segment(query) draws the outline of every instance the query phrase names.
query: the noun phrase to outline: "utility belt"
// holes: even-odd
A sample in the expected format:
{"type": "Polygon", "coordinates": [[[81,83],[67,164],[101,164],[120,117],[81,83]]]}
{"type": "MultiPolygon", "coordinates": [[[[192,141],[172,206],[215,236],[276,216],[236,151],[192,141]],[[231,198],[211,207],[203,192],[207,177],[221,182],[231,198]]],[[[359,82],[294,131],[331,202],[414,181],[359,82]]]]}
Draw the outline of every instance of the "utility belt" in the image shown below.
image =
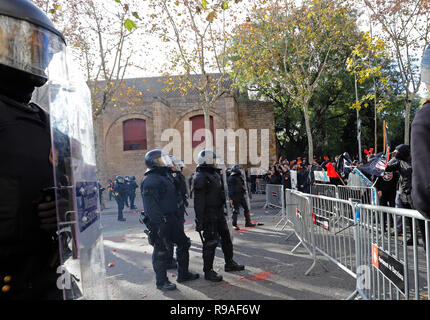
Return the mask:
{"type": "MultiPolygon", "coordinates": [[[[158,232],[159,230],[158,226],[152,222],[151,221],[150,217],[143,211],[141,211],[140,214],[139,222],[143,224],[147,227],[147,230],[143,231],[147,234],[148,238],[148,241],[150,245],[154,246],[154,244],[159,238],[158,232]]],[[[173,219],[177,219],[176,215],[177,213],[176,212],[172,212],[165,215],[161,218],[163,224],[164,223],[168,223],[173,217],[173,219]]]]}

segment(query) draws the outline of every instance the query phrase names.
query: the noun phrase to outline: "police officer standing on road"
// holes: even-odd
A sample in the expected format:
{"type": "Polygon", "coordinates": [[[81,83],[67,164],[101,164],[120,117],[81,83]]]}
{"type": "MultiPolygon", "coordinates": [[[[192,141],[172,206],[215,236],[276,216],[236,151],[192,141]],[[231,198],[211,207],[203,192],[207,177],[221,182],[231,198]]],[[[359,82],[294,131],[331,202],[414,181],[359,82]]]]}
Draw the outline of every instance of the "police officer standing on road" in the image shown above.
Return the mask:
{"type": "Polygon", "coordinates": [[[41,10],[27,0],[0,0],[0,191],[0,299],[62,299],[62,291],[58,289],[56,284],[58,277],[57,268],[60,264],[58,257],[58,241],[56,237],[57,226],[55,200],[47,191],[54,186],[53,175],[53,158],[51,144],[49,115],[36,104],[30,102],[35,87],[42,87],[49,80],[46,71],[53,54],[65,46],[64,37],[41,10]]]}
{"type": "Polygon", "coordinates": [[[115,182],[114,189],[113,193],[118,206],[118,221],[126,221],[126,220],[123,216],[123,211],[125,202],[128,195],[128,188],[126,184],[125,185],[124,180],[122,176],[116,176],[115,182]]]}
{"type": "Polygon", "coordinates": [[[244,208],[244,214],[246,222],[245,227],[255,227],[255,224],[251,223],[251,218],[249,209],[245,198],[246,194],[246,185],[243,179],[241,174],[242,166],[237,164],[232,167],[230,176],[228,178],[228,186],[230,202],[234,209],[233,210],[232,223],[235,230],[241,230],[237,225],[237,219],[240,212],[240,207],[244,208]]]}
{"type": "Polygon", "coordinates": [[[138,187],[135,176],[131,176],[130,179],[129,184],[129,188],[130,196],[129,194],[130,202],[130,209],[137,209],[134,202],[135,200],[136,194],[136,190],[138,187]]]}
{"type": "MultiPolygon", "coordinates": [[[[186,167],[183,161],[171,155],[170,157],[172,161],[172,175],[175,188],[177,193],[178,217],[179,222],[182,229],[184,231],[185,216],[186,212],[186,207],[188,207],[188,198],[186,185],[185,178],[182,174],[182,169],[186,167]]],[[[167,269],[173,269],[177,268],[177,264],[173,256],[173,243],[168,248],[169,253],[168,256],[168,265],[167,269]]]]}
{"type": "Polygon", "coordinates": [[[125,206],[131,209],[130,203],[129,199],[130,200],[130,182],[129,176],[124,176],[124,183],[127,188],[127,192],[126,196],[124,200],[125,204],[125,206]]]}
{"type": "Polygon", "coordinates": [[[224,211],[226,196],[223,186],[223,182],[220,170],[216,166],[216,153],[210,150],[204,150],[199,153],[197,170],[194,182],[194,208],[196,216],[196,229],[200,234],[203,244],[203,256],[205,279],[213,282],[222,281],[223,277],[213,270],[213,265],[216,248],[220,239],[224,255],[226,272],[244,270],[244,266],[236,263],[233,259],[233,246],[226,219],[224,211]]]}
{"type": "Polygon", "coordinates": [[[147,226],[149,230],[149,240],[154,247],[152,258],[153,267],[156,277],[156,284],[157,288],[163,291],[174,290],[177,286],[170,282],[167,276],[168,250],[168,246],[172,243],[176,244],[177,248],[178,275],[177,282],[182,282],[199,278],[199,275],[188,270],[189,262],[189,249],[191,245],[191,240],[184,234],[182,223],[178,217],[178,211],[177,194],[171,173],[172,162],[169,156],[165,154],[162,150],[155,149],[148,152],[145,157],[145,162],[148,169],[145,174],[146,178],[143,182],[144,213],[149,219],[147,226]]]}

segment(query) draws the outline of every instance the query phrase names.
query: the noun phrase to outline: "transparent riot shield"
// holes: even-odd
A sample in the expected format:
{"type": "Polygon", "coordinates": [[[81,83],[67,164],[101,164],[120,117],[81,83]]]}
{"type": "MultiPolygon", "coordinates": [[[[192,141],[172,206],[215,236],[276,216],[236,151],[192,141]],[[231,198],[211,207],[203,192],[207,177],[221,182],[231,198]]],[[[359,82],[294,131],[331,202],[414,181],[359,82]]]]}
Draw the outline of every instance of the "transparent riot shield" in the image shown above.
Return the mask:
{"type": "Polygon", "coordinates": [[[245,171],[244,167],[241,171],[241,175],[244,182],[246,193],[245,192],[247,204],[248,207],[248,210],[251,211],[251,204],[249,194],[247,181],[245,173],[245,171]]]}
{"type": "Polygon", "coordinates": [[[218,165],[221,169],[222,179],[225,196],[226,207],[227,217],[226,216],[227,224],[229,229],[230,235],[232,241],[233,243],[234,235],[232,222],[231,218],[232,220],[233,209],[231,204],[229,195],[227,182],[226,167],[223,163],[218,165]]]}
{"type": "Polygon", "coordinates": [[[102,231],[100,215],[93,130],[92,112],[90,91],[85,81],[78,73],[79,67],[75,65],[65,49],[53,55],[48,71],[49,80],[46,85],[36,91],[32,101],[44,107],[49,111],[51,124],[52,154],[55,185],[54,190],[57,207],[58,234],[60,258],[59,278],[56,285],[63,290],[64,299],[108,299],[102,231]]]}

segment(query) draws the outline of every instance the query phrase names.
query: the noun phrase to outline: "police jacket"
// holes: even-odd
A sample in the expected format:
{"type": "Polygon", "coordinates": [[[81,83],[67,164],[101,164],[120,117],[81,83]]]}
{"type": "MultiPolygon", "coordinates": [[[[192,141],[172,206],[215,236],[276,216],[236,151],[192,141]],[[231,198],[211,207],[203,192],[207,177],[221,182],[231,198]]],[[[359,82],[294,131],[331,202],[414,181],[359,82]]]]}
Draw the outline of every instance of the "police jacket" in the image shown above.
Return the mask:
{"type": "Polygon", "coordinates": [[[114,195],[116,200],[122,202],[126,201],[127,197],[129,193],[129,189],[127,184],[123,183],[116,182],[114,186],[114,195]]]}
{"type": "Polygon", "coordinates": [[[412,185],[412,171],[411,160],[410,156],[406,156],[402,158],[397,158],[400,160],[394,162],[390,161],[387,166],[385,170],[387,172],[391,172],[398,171],[400,175],[397,186],[397,191],[398,189],[400,199],[403,203],[407,203],[412,206],[413,206],[411,195],[412,185]]]}
{"type": "Polygon", "coordinates": [[[145,214],[149,217],[151,224],[160,224],[164,218],[168,219],[169,216],[176,215],[178,211],[177,200],[177,194],[171,174],[171,168],[156,168],[145,173],[146,177],[143,182],[143,202],[145,214]]]}
{"type": "Polygon", "coordinates": [[[223,207],[225,204],[225,196],[221,173],[215,168],[207,166],[199,166],[194,179],[194,190],[195,194],[194,199],[194,208],[197,220],[203,222],[217,217],[224,216],[223,207]]]}
{"type": "Polygon", "coordinates": [[[51,240],[51,236],[40,229],[40,221],[37,214],[37,203],[42,199],[42,189],[54,187],[49,118],[48,115],[40,108],[34,104],[24,105],[0,95],[0,148],[1,152],[0,163],[0,287],[3,274],[2,270],[11,268],[16,271],[20,268],[26,268],[30,273],[42,265],[49,254],[47,248],[51,240]]]}
{"type": "Polygon", "coordinates": [[[188,206],[187,197],[187,189],[186,185],[185,178],[181,172],[179,171],[174,171],[176,172],[172,172],[172,175],[176,191],[177,191],[178,203],[178,207],[182,209],[183,210],[185,210],[185,207],[188,206]]]}
{"type": "Polygon", "coordinates": [[[132,195],[134,195],[138,186],[136,182],[136,181],[133,180],[129,182],[129,193],[132,195]]]}
{"type": "Polygon", "coordinates": [[[239,174],[232,174],[228,177],[227,182],[228,180],[228,186],[229,198],[234,201],[239,201],[243,197],[246,192],[244,189],[245,184],[244,183],[242,176],[239,174]]]}
{"type": "Polygon", "coordinates": [[[414,207],[423,215],[427,218],[430,218],[430,145],[429,141],[430,133],[430,99],[423,106],[416,114],[412,123],[411,130],[411,140],[412,176],[412,191],[411,195],[413,200],[414,207]]]}

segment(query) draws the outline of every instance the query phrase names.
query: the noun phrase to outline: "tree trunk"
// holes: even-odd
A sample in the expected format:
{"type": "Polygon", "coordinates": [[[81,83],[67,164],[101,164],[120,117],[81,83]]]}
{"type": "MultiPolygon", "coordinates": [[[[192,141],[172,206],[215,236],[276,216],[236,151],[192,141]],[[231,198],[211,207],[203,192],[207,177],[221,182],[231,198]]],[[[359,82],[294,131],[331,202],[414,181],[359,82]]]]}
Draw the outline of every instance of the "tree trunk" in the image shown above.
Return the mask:
{"type": "Polygon", "coordinates": [[[307,135],[308,143],[308,163],[312,163],[313,161],[313,142],[310,124],[310,119],[308,110],[309,104],[309,98],[306,98],[304,101],[303,107],[305,122],[306,131],[307,135]]]}
{"type": "Polygon", "coordinates": [[[377,154],[377,144],[378,146],[377,139],[377,92],[376,81],[374,77],[373,81],[374,81],[375,100],[374,119],[374,149],[375,149],[374,153],[377,154]]]}
{"type": "Polygon", "coordinates": [[[409,99],[407,95],[406,105],[405,116],[405,125],[404,140],[404,144],[405,144],[409,145],[410,135],[410,119],[411,107],[411,103],[412,99],[409,99]]]}
{"type": "Polygon", "coordinates": [[[213,146],[212,144],[213,140],[211,132],[210,123],[210,107],[204,105],[202,109],[204,114],[205,132],[205,149],[213,150],[213,146]]]}

